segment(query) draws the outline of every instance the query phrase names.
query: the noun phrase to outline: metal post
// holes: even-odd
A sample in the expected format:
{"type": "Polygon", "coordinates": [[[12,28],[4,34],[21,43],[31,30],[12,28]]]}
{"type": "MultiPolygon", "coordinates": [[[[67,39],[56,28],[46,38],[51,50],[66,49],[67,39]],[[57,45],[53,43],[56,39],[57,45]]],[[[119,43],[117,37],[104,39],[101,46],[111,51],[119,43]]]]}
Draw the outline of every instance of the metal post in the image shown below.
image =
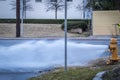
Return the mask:
{"type": "Polygon", "coordinates": [[[24,4],[23,0],[21,0],[21,25],[20,28],[21,26],[20,30],[21,28],[20,32],[21,30],[20,34],[22,38],[23,35],[23,20],[24,14],[23,7],[24,9],[24,4]]]}
{"type": "Polygon", "coordinates": [[[90,10],[92,10],[91,13],[91,26],[90,24],[91,28],[91,35],[93,35],[93,8],[90,10]]]}
{"type": "Polygon", "coordinates": [[[117,31],[117,27],[115,23],[115,29],[116,37],[118,37],[117,31]]]}
{"type": "Polygon", "coordinates": [[[93,0],[90,1],[91,11],[91,26],[90,24],[91,28],[91,35],[93,35],[93,0]]]}
{"type": "Polygon", "coordinates": [[[85,19],[85,5],[84,4],[85,4],[84,0],[83,0],[83,19],[85,19]]]}
{"type": "Polygon", "coordinates": [[[67,0],[65,0],[65,15],[64,24],[65,34],[64,38],[65,36],[65,68],[64,69],[66,73],[67,71],[67,0]]]}

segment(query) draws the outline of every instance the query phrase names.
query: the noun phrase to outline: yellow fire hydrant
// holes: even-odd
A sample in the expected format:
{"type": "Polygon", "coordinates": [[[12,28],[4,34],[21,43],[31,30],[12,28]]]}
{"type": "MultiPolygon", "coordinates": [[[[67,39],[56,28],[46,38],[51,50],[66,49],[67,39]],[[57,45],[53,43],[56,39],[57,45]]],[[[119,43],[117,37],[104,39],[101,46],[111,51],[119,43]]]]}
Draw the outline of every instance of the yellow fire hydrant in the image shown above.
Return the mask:
{"type": "Polygon", "coordinates": [[[109,59],[107,62],[107,64],[113,64],[119,61],[118,50],[117,39],[115,38],[111,38],[110,45],[109,46],[109,50],[111,54],[110,58],[109,59]]]}

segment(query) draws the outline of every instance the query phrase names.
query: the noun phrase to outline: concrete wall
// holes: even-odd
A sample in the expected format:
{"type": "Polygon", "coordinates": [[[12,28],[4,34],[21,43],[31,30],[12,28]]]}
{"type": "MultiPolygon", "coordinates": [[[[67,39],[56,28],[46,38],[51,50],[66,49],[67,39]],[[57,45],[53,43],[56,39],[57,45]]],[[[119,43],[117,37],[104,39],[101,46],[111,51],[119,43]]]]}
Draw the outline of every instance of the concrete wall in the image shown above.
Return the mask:
{"type": "MultiPolygon", "coordinates": [[[[61,30],[61,24],[24,24],[23,32],[22,37],[48,37],[46,36],[50,37],[63,36],[64,36],[64,32],[65,31],[61,30]]],[[[15,38],[16,36],[16,24],[1,23],[0,24],[0,38],[3,38],[1,37],[6,38],[4,37],[9,38],[15,38]]]]}
{"type": "Polygon", "coordinates": [[[118,11],[94,11],[93,14],[93,35],[114,35],[118,34],[119,36],[120,33],[118,27],[115,27],[115,23],[116,24],[120,23],[120,12],[118,11]]]}
{"type": "Polygon", "coordinates": [[[17,24],[6,24],[2,23],[1,25],[0,23],[0,37],[15,37],[16,35],[16,27],[15,29],[16,25],[17,24]]]}
{"type": "MultiPolygon", "coordinates": [[[[23,31],[22,30],[23,34],[22,32],[22,38],[36,38],[51,37],[64,37],[64,32],[61,28],[61,24],[24,24],[23,31]]],[[[16,24],[1,23],[0,24],[0,38],[15,38],[16,36],[16,24]]],[[[77,37],[80,36],[75,34],[69,33],[67,33],[68,37],[77,37]]]]}

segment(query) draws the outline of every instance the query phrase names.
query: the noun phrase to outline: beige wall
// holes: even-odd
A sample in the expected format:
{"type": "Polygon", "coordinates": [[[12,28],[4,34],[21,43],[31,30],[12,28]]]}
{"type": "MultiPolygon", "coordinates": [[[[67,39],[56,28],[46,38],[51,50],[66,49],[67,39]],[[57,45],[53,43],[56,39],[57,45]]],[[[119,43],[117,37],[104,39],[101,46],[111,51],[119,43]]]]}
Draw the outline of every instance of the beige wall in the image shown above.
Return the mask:
{"type": "MultiPolygon", "coordinates": [[[[51,36],[49,37],[53,36],[51,37],[58,36],[58,34],[61,34],[59,36],[64,36],[64,32],[65,31],[61,30],[61,24],[24,24],[23,32],[22,37],[44,37],[49,36],[47,37],[51,36]]],[[[12,38],[16,37],[16,24],[2,23],[0,23],[0,38],[3,37],[11,38],[10,37],[12,38]]]]}
{"type": "Polygon", "coordinates": [[[119,31],[118,27],[116,27],[117,29],[116,31],[115,29],[115,25],[113,24],[117,24],[120,23],[120,12],[118,11],[93,11],[93,35],[115,35],[117,30],[117,34],[120,34],[119,31]]]}

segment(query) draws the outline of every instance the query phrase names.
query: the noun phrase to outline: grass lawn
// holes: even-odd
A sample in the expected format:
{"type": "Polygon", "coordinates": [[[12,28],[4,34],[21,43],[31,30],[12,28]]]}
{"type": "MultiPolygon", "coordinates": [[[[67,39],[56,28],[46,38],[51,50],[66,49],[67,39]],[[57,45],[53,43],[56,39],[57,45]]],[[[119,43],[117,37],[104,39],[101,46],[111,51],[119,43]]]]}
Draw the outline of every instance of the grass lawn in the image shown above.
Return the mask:
{"type": "Polygon", "coordinates": [[[53,71],[49,72],[41,75],[41,76],[31,78],[28,80],[92,80],[93,78],[98,72],[106,70],[109,70],[113,68],[113,66],[103,66],[99,67],[72,67],[68,68],[68,71],[66,72],[65,73],[63,68],[55,69],[57,70],[53,71]]]}

